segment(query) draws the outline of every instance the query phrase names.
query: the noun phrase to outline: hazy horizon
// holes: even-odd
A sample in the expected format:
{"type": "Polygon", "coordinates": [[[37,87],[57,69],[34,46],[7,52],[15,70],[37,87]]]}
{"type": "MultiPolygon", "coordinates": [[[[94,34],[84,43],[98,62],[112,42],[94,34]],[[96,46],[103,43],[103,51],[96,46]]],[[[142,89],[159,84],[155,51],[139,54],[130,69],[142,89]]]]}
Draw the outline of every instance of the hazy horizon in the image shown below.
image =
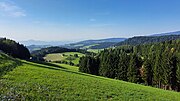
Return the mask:
{"type": "Polygon", "coordinates": [[[0,0],[0,37],[5,37],[13,39],[19,41],[31,40],[50,41],[79,41],[93,39],[118,38],[128,38],[134,36],[150,35],[152,34],[169,32],[178,31],[180,30],[180,21],[179,19],[180,15],[179,11],[180,7],[180,1],[176,0],[171,1],[157,0],[146,1],[142,0],[136,1],[125,0],[127,1],[113,0],[50,0],[33,0],[29,1],[19,0],[0,0]]]}

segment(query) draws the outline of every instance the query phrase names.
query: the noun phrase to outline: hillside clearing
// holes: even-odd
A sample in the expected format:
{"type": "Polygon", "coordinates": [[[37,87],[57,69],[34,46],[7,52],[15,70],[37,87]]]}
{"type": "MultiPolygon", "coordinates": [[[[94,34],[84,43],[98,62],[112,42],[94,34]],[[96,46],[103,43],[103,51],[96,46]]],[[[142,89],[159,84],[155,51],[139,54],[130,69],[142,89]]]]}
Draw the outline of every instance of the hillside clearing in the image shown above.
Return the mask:
{"type": "Polygon", "coordinates": [[[79,62],[79,58],[83,56],[84,56],[84,54],[77,52],[65,52],[63,53],[59,53],[47,54],[44,58],[45,60],[54,62],[57,61],[64,61],[69,62],[72,61],[76,66],[79,62]],[[79,56],[77,57],[73,56],[76,54],[79,56]]]}

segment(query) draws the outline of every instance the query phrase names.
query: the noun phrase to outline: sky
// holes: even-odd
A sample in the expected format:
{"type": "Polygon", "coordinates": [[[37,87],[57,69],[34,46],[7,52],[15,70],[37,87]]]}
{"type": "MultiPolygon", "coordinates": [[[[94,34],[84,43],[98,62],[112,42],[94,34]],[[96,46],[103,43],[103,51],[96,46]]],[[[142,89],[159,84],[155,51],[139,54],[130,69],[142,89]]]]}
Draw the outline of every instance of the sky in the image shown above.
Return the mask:
{"type": "Polygon", "coordinates": [[[179,31],[180,29],[180,0],[0,0],[0,37],[5,37],[13,39],[18,41],[27,40],[34,39],[32,40],[53,41],[70,41],[92,39],[97,39],[118,37],[121,38],[126,38],[134,36],[147,35],[166,32],[179,31]]]}

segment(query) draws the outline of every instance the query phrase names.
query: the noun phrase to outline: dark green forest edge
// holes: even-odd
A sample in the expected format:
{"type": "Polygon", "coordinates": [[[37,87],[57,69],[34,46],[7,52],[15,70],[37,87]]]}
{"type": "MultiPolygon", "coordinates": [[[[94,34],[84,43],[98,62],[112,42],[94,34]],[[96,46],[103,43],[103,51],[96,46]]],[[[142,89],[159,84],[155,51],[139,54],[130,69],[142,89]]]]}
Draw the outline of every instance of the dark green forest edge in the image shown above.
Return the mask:
{"type": "MultiPolygon", "coordinates": [[[[156,87],[168,90],[180,91],[180,40],[178,39],[179,40],[163,41],[165,42],[155,43],[145,44],[133,46],[129,45],[123,45],[116,48],[114,48],[106,49],[97,55],[91,56],[93,55],[88,55],[80,59],[79,67],[79,71],[91,74],[103,76],[105,77],[117,79],[130,82],[156,87]]],[[[179,37],[174,37],[176,38],[180,37],[178,36],[179,37]]],[[[152,41],[155,42],[157,41],[152,41]]]]}
{"type": "Polygon", "coordinates": [[[4,75],[8,72],[13,70],[16,67],[22,64],[20,60],[19,59],[25,59],[26,59],[26,60],[30,58],[30,54],[28,50],[25,46],[14,41],[9,39],[3,38],[1,38],[0,41],[0,77],[4,75]],[[14,59],[16,58],[20,58],[18,59],[14,59]]]}
{"type": "Polygon", "coordinates": [[[4,38],[0,38],[0,51],[1,51],[15,58],[24,59],[29,59],[30,57],[30,53],[28,49],[23,45],[16,42],[12,40],[4,38]]]}

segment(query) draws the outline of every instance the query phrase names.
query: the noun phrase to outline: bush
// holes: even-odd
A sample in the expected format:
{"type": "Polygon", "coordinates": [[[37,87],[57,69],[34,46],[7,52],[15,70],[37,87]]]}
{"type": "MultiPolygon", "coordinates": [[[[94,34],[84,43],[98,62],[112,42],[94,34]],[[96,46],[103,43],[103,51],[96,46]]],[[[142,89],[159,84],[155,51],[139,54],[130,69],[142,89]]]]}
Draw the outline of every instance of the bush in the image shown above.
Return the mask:
{"type": "Polygon", "coordinates": [[[78,54],[74,54],[74,57],[78,58],[79,57],[78,54]]]}

